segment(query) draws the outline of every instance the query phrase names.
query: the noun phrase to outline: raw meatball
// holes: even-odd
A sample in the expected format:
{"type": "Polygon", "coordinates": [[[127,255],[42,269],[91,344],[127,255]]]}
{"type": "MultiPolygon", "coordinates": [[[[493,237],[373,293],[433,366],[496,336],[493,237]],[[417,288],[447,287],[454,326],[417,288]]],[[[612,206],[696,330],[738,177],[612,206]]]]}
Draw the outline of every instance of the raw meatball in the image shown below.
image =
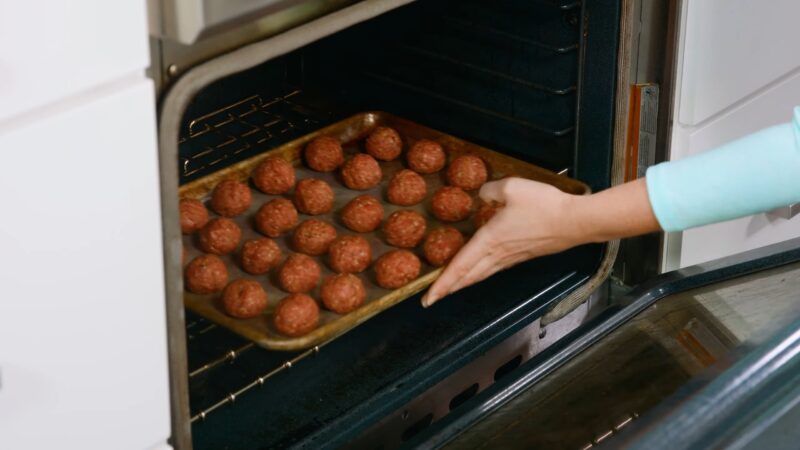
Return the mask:
{"type": "Polygon", "coordinates": [[[444,226],[433,230],[426,238],[423,247],[425,257],[432,266],[441,266],[447,263],[463,246],[465,242],[463,235],[456,229],[450,226],[444,226]]]}
{"type": "Polygon", "coordinates": [[[498,202],[493,202],[495,201],[489,203],[485,202],[481,202],[473,218],[474,222],[475,228],[479,228],[486,224],[497,212],[503,205],[498,202]]]}
{"type": "Polygon", "coordinates": [[[399,134],[394,129],[387,127],[377,127],[369,136],[366,141],[366,149],[368,154],[379,160],[386,161],[390,161],[396,159],[400,154],[402,150],[402,140],[399,134]]]}
{"type": "Polygon", "coordinates": [[[181,199],[179,203],[180,221],[181,230],[183,234],[192,234],[205,226],[209,219],[208,211],[207,210],[203,203],[195,199],[181,199]]]}
{"type": "Polygon", "coordinates": [[[364,271],[369,265],[372,259],[371,247],[367,240],[361,236],[351,235],[345,235],[335,240],[331,245],[329,251],[329,264],[332,269],[339,273],[352,273],[364,271]]]}
{"type": "Polygon", "coordinates": [[[406,250],[394,250],[384,254],[376,261],[375,265],[376,281],[382,287],[388,289],[397,289],[407,284],[419,276],[421,268],[421,263],[418,257],[410,251],[406,250]]]}
{"type": "Polygon", "coordinates": [[[387,243],[393,246],[407,248],[413,248],[423,239],[426,229],[426,222],[424,217],[420,214],[414,211],[408,210],[401,210],[395,212],[389,216],[383,226],[383,230],[387,243]]]}
{"type": "Polygon", "coordinates": [[[387,193],[388,200],[392,203],[403,206],[410,206],[421,202],[425,197],[427,193],[427,186],[424,178],[412,170],[405,169],[396,173],[391,179],[388,186],[387,193]]]}
{"type": "Polygon", "coordinates": [[[338,139],[328,136],[319,136],[306,145],[304,156],[307,164],[311,169],[321,172],[331,172],[338,168],[344,161],[344,156],[342,147],[338,139]]]}
{"type": "Polygon", "coordinates": [[[265,238],[247,240],[243,245],[240,257],[241,266],[245,272],[255,275],[263,274],[267,272],[278,265],[282,256],[282,252],[275,241],[265,238]]]}
{"type": "Polygon", "coordinates": [[[343,166],[341,170],[342,181],[348,188],[356,190],[365,190],[373,187],[380,183],[382,176],[382,171],[377,161],[371,156],[364,154],[357,154],[348,160],[343,166]]]}
{"type": "Polygon", "coordinates": [[[319,322],[319,308],[314,299],[307,295],[299,293],[294,293],[284,298],[277,306],[274,313],[274,325],[278,332],[289,337],[296,337],[305,335],[314,330],[317,326],[319,322]]]}
{"type": "Polygon", "coordinates": [[[365,288],[362,281],[355,275],[348,273],[344,273],[327,277],[322,284],[320,294],[322,301],[326,308],[339,314],[346,314],[356,309],[363,304],[366,296],[365,288]]]}
{"type": "Polygon", "coordinates": [[[292,236],[292,244],[294,249],[299,252],[309,255],[315,256],[327,253],[331,244],[337,236],[335,228],[331,225],[323,221],[315,219],[310,219],[301,223],[295,230],[292,236]]]}
{"type": "Polygon", "coordinates": [[[488,175],[487,168],[483,161],[478,157],[470,155],[464,155],[456,158],[450,163],[447,172],[447,179],[449,184],[453,186],[459,187],[467,191],[477,189],[487,181],[488,175]]]}
{"type": "Polygon", "coordinates": [[[433,215],[440,220],[447,222],[456,222],[466,219],[470,214],[473,202],[471,197],[460,188],[451,186],[446,186],[441,188],[432,196],[431,205],[433,215]]]}
{"type": "Polygon", "coordinates": [[[212,255],[202,255],[193,259],[187,266],[185,270],[185,286],[188,291],[197,294],[209,294],[221,291],[228,282],[228,272],[224,263],[218,256],[212,255]]]}
{"type": "Polygon", "coordinates": [[[353,199],[342,209],[341,216],[342,221],[346,227],[353,231],[363,233],[369,232],[373,231],[379,227],[383,219],[384,209],[381,203],[373,197],[368,195],[362,195],[353,199]]]}
{"type": "Polygon", "coordinates": [[[329,212],[333,208],[334,194],[332,189],[324,180],[314,179],[304,179],[297,183],[294,195],[294,204],[300,212],[311,215],[317,215],[329,212]]]}
{"type": "Polygon", "coordinates": [[[437,172],[443,168],[446,162],[446,155],[441,145],[434,141],[423,139],[416,142],[408,151],[406,155],[408,166],[413,170],[419,173],[428,174],[437,172]]]}
{"type": "Polygon", "coordinates": [[[227,314],[233,317],[242,319],[251,318],[257,316],[263,312],[267,305],[267,294],[260,284],[251,280],[239,279],[233,281],[225,287],[222,296],[222,304],[223,308],[227,314]]]}
{"type": "Polygon", "coordinates": [[[204,227],[199,231],[199,246],[204,252],[219,255],[229,254],[236,250],[241,239],[242,233],[238,225],[232,220],[225,218],[217,218],[212,220],[204,227]]]}
{"type": "Polygon", "coordinates": [[[294,227],[298,220],[298,213],[291,201],[281,198],[274,199],[262,206],[255,215],[255,221],[256,227],[261,233],[274,238],[279,236],[294,227]]]}
{"type": "Polygon", "coordinates": [[[313,289],[319,282],[321,274],[321,268],[313,258],[303,254],[292,254],[287,259],[279,271],[278,275],[279,283],[283,290],[292,293],[307,292],[313,289]]]}
{"type": "Polygon", "coordinates": [[[282,194],[289,192],[295,183],[295,171],[293,166],[285,160],[277,157],[269,157],[260,163],[252,173],[251,177],[255,186],[262,192],[275,195],[282,194]]]}
{"type": "Polygon", "coordinates": [[[248,186],[240,182],[232,180],[224,180],[217,185],[212,193],[211,206],[219,215],[226,217],[234,217],[244,212],[250,207],[252,200],[252,195],[248,186]]]}

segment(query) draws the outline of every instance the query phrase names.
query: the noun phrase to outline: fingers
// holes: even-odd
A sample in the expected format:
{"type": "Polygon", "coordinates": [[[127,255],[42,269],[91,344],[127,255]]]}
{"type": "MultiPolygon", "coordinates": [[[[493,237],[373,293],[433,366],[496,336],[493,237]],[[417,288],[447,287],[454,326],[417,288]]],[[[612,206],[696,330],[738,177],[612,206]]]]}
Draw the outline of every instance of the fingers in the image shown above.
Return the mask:
{"type": "Polygon", "coordinates": [[[482,228],[473,237],[457,254],[447,266],[440,276],[429,289],[422,299],[422,306],[428,307],[443,297],[454,291],[454,288],[462,277],[467,274],[470,270],[474,266],[492,250],[488,243],[488,235],[482,228]]]}
{"type": "Polygon", "coordinates": [[[455,284],[451,288],[451,292],[455,292],[485,279],[498,271],[502,268],[494,255],[490,255],[482,258],[463,276],[459,278],[455,284]]]}
{"type": "Polygon", "coordinates": [[[506,203],[505,187],[509,180],[506,179],[496,181],[488,182],[483,185],[479,191],[479,197],[486,202],[491,202],[506,203]]]}

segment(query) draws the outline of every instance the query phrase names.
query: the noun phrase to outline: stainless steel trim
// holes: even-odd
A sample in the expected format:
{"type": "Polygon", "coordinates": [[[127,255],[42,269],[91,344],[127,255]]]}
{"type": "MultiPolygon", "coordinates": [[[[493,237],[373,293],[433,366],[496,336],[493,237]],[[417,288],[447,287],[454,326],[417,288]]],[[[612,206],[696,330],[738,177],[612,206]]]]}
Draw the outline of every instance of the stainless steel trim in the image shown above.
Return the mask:
{"type": "Polygon", "coordinates": [[[796,216],[800,213],[800,203],[795,203],[784,207],[778,208],[774,210],[769,212],[768,215],[778,218],[789,220],[796,216]]]}

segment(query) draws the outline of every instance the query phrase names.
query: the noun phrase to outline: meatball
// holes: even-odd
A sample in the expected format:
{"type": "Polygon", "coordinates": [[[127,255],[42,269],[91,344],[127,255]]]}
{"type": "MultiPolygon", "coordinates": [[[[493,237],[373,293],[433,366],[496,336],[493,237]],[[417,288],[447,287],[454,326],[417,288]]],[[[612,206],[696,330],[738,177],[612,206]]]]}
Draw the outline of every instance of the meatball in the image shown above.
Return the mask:
{"type": "Polygon", "coordinates": [[[225,288],[222,295],[222,304],[223,308],[227,314],[233,317],[243,319],[255,317],[262,313],[267,305],[267,293],[259,283],[251,280],[237,279],[228,284],[225,288]]]}
{"type": "Polygon", "coordinates": [[[262,206],[255,215],[255,220],[256,228],[262,233],[267,236],[275,238],[294,227],[298,220],[298,213],[291,201],[281,198],[274,199],[262,206]]]}
{"type": "Polygon", "coordinates": [[[379,227],[383,219],[384,209],[381,203],[373,197],[368,195],[361,195],[351,200],[342,210],[341,216],[342,221],[346,227],[353,231],[363,233],[369,232],[373,231],[379,227]]]}
{"type": "Polygon", "coordinates": [[[197,294],[209,294],[221,291],[228,282],[228,272],[224,263],[218,256],[212,255],[201,255],[190,261],[185,270],[185,286],[188,291],[197,294]]]}
{"type": "Polygon", "coordinates": [[[477,189],[487,181],[488,175],[487,169],[482,159],[478,157],[470,155],[465,155],[455,158],[450,164],[447,171],[447,179],[449,184],[463,189],[468,191],[477,189]]]}
{"type": "Polygon", "coordinates": [[[299,293],[294,293],[281,300],[274,311],[274,325],[278,332],[289,337],[296,337],[305,335],[314,330],[317,326],[319,322],[319,308],[314,299],[307,295],[299,293]]]}
{"type": "Polygon", "coordinates": [[[408,151],[406,155],[407,162],[410,169],[419,173],[428,174],[437,172],[443,168],[446,162],[446,155],[441,145],[434,141],[423,139],[416,142],[408,151]]]}
{"type": "Polygon", "coordinates": [[[275,195],[284,194],[290,191],[295,183],[295,171],[293,166],[285,160],[277,157],[269,157],[262,161],[252,172],[251,177],[255,186],[262,192],[275,195]]]}
{"type": "Polygon", "coordinates": [[[212,220],[204,227],[199,231],[199,246],[204,252],[219,255],[229,254],[236,250],[241,239],[242,233],[238,225],[232,220],[225,218],[217,218],[212,220]]]}
{"type": "Polygon", "coordinates": [[[423,247],[425,257],[430,264],[437,267],[446,264],[463,246],[465,242],[463,235],[456,229],[450,226],[444,226],[433,230],[426,238],[423,247]]]}
{"type": "Polygon", "coordinates": [[[473,202],[471,197],[460,188],[451,186],[446,186],[441,188],[432,196],[431,207],[433,215],[440,220],[447,222],[456,222],[466,219],[470,214],[473,202]]]}
{"type": "Polygon", "coordinates": [[[382,176],[382,171],[377,161],[371,156],[364,154],[357,154],[351,158],[342,166],[341,173],[342,181],[348,188],[356,190],[365,190],[373,187],[380,183],[382,176]]]}
{"type": "Polygon", "coordinates": [[[220,215],[226,217],[234,217],[244,212],[250,207],[252,200],[252,195],[248,186],[243,183],[232,180],[225,180],[216,185],[211,198],[211,207],[220,215]]]}
{"type": "Polygon", "coordinates": [[[342,147],[338,139],[328,136],[321,136],[314,139],[306,146],[304,154],[307,165],[312,169],[319,172],[330,172],[336,170],[344,161],[344,156],[342,147]]]}
{"type": "Polygon", "coordinates": [[[475,228],[479,228],[486,224],[497,212],[502,206],[502,204],[498,202],[493,201],[489,203],[485,202],[481,202],[473,218],[474,222],[475,228]]]}
{"type": "Polygon", "coordinates": [[[352,273],[365,271],[372,259],[372,254],[370,245],[366,239],[360,236],[352,235],[345,235],[335,240],[331,245],[329,251],[329,265],[335,272],[342,273],[352,273]]]}
{"type": "Polygon", "coordinates": [[[410,206],[421,202],[425,197],[427,193],[427,186],[424,178],[412,170],[404,169],[394,174],[389,183],[387,191],[387,195],[388,199],[391,203],[403,206],[410,206]]]}
{"type": "Polygon", "coordinates": [[[390,161],[395,159],[401,154],[403,142],[397,131],[389,127],[380,126],[374,129],[366,140],[366,152],[378,160],[386,161],[390,161]]]}
{"type": "Polygon", "coordinates": [[[319,282],[321,274],[321,269],[317,262],[312,258],[303,254],[293,254],[288,257],[279,271],[278,276],[279,283],[283,290],[292,293],[308,292],[314,288],[319,282]]]}
{"type": "Polygon", "coordinates": [[[282,253],[276,242],[271,239],[263,238],[245,241],[240,256],[241,265],[244,271],[251,274],[256,275],[267,273],[268,271],[277,266],[281,259],[282,253]]]}
{"type": "Polygon", "coordinates": [[[407,248],[413,248],[423,239],[426,229],[426,220],[422,215],[414,211],[408,210],[401,210],[395,212],[389,216],[383,226],[383,230],[387,243],[393,246],[407,248]]]}
{"type": "Polygon", "coordinates": [[[339,314],[346,314],[356,309],[363,304],[366,296],[365,288],[362,281],[355,275],[348,273],[344,273],[327,277],[322,284],[320,294],[323,303],[327,309],[339,314]]]}
{"type": "Polygon", "coordinates": [[[387,289],[397,289],[407,284],[419,276],[421,269],[421,263],[418,257],[410,251],[406,250],[393,250],[382,255],[376,262],[374,268],[378,285],[387,289]]]}
{"type": "Polygon", "coordinates": [[[292,245],[294,249],[299,252],[314,256],[321,255],[327,253],[331,244],[337,236],[335,228],[330,224],[320,220],[314,219],[310,219],[301,223],[295,230],[292,236],[292,245]]]}
{"type": "Polygon", "coordinates": [[[294,194],[294,204],[300,212],[311,215],[317,215],[329,212],[333,208],[334,194],[332,189],[325,181],[318,179],[305,179],[298,182],[294,194]]]}
{"type": "Polygon", "coordinates": [[[195,199],[181,199],[179,203],[180,221],[181,230],[183,234],[192,234],[205,226],[209,219],[208,211],[207,210],[203,203],[195,199]]]}

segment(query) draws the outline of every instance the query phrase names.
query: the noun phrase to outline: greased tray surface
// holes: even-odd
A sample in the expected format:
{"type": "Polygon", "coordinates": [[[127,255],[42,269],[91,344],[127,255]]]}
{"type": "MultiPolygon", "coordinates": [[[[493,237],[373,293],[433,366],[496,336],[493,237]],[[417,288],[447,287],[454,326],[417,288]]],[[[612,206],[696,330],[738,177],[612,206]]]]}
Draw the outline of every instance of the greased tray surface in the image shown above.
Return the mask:
{"type": "MultiPolygon", "coordinates": [[[[488,165],[491,180],[512,175],[548,183],[573,194],[585,194],[590,191],[586,185],[531,164],[504,155],[386,113],[369,112],[359,114],[183,186],[179,190],[180,197],[201,199],[208,205],[208,198],[215,185],[222,180],[231,179],[248,182],[253,195],[252,207],[245,213],[233,218],[242,229],[242,242],[263,236],[254,229],[253,220],[256,211],[265,203],[278,196],[263,194],[249,182],[249,174],[264,158],[278,156],[294,164],[298,181],[305,178],[323,179],[331,185],[335,194],[334,208],[331,213],[318,216],[299,215],[299,222],[313,217],[333,224],[339,236],[356,233],[344,227],[339,218],[339,212],[352,198],[367,193],[381,200],[385,209],[385,218],[398,209],[414,209],[428,218],[428,231],[444,224],[430,215],[430,199],[433,193],[444,184],[445,169],[435,174],[423,175],[429,191],[424,202],[411,207],[401,207],[385,201],[385,190],[392,175],[404,167],[404,155],[393,162],[380,162],[383,174],[380,185],[367,191],[348,190],[334,173],[319,173],[305,167],[300,156],[306,143],[320,135],[332,135],[343,143],[346,158],[363,150],[363,139],[377,126],[389,126],[397,130],[404,140],[404,151],[421,138],[438,141],[447,152],[448,161],[461,154],[473,154],[481,157],[488,165]]],[[[364,282],[367,298],[360,308],[346,315],[335,314],[321,307],[319,327],[305,336],[290,338],[279,334],[272,325],[272,313],[279,300],[288,295],[277,287],[275,269],[264,275],[250,275],[239,268],[238,251],[221,257],[228,267],[230,281],[243,278],[259,281],[268,293],[268,306],[263,315],[249,319],[237,319],[227,316],[219,305],[220,294],[201,295],[184,292],[184,305],[196,313],[266,348],[278,350],[299,350],[317,345],[349,330],[378,313],[422,290],[433,282],[442,270],[425,263],[421,244],[414,250],[423,263],[420,277],[400,289],[390,290],[379,287],[375,282],[372,267],[358,275],[364,282]]],[[[374,232],[362,234],[372,245],[373,261],[393,248],[384,242],[379,228],[374,232]]],[[[182,237],[188,261],[202,253],[195,243],[196,235],[182,237]]],[[[471,216],[468,220],[449,224],[462,231],[468,240],[474,230],[471,216]]],[[[290,232],[275,239],[286,257],[291,251],[290,232]]],[[[322,268],[323,279],[331,274],[325,255],[315,258],[322,268]]],[[[310,294],[319,301],[319,286],[310,294]]],[[[209,206],[210,217],[217,217],[209,206]]],[[[291,199],[291,193],[282,197],[291,199]]]]}

